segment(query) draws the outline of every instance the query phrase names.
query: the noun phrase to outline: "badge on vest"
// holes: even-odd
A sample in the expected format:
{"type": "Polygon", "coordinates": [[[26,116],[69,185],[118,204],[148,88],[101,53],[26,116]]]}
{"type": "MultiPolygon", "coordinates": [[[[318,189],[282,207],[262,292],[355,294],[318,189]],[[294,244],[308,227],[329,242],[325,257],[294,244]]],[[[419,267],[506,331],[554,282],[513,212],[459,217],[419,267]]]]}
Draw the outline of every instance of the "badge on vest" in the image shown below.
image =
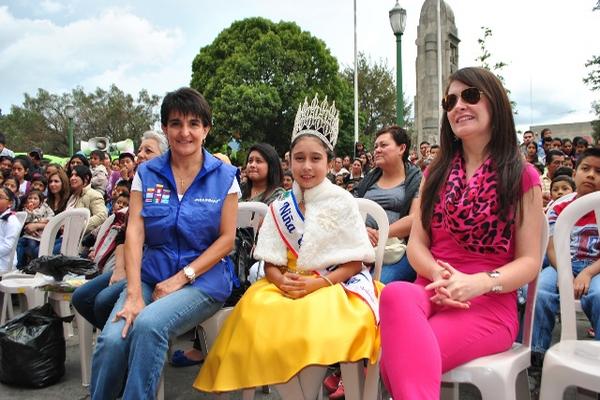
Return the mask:
{"type": "Polygon", "coordinates": [[[163,184],[156,184],[155,187],[151,187],[147,188],[144,198],[146,203],[167,204],[169,203],[171,190],[169,189],[165,189],[163,184]]]}

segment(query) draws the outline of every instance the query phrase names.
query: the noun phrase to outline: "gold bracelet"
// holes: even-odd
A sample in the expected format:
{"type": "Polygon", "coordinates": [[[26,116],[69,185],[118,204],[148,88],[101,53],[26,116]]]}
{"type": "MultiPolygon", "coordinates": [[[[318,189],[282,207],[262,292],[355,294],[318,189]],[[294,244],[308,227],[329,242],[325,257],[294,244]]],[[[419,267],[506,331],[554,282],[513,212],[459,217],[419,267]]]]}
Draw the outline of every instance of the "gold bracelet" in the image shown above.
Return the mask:
{"type": "Polygon", "coordinates": [[[333,286],[334,285],[332,281],[327,277],[324,275],[320,275],[319,277],[324,279],[330,286],[333,286]]]}

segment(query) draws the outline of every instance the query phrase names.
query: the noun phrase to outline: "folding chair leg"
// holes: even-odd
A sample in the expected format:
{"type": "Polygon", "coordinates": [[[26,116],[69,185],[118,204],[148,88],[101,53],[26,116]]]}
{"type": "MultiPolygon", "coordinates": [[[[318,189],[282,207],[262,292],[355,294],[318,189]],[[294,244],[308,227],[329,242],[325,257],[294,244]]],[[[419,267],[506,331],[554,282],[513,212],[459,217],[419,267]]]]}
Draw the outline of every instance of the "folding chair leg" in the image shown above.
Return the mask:
{"type": "Polygon", "coordinates": [[[253,400],[255,397],[255,389],[244,389],[242,392],[242,400],[253,400]]]}
{"type": "Polygon", "coordinates": [[[75,315],[78,331],[80,354],[80,360],[82,385],[86,387],[90,385],[91,369],[91,361],[93,349],[93,330],[92,325],[75,310],[75,315]]]}
{"type": "Polygon", "coordinates": [[[527,369],[521,371],[517,377],[516,384],[516,398],[522,400],[531,400],[531,393],[529,389],[529,382],[528,378],[527,369]]]}
{"type": "Polygon", "coordinates": [[[349,400],[360,400],[363,395],[365,376],[362,359],[361,361],[350,363],[340,363],[341,370],[341,374],[344,386],[345,398],[349,400]]]}

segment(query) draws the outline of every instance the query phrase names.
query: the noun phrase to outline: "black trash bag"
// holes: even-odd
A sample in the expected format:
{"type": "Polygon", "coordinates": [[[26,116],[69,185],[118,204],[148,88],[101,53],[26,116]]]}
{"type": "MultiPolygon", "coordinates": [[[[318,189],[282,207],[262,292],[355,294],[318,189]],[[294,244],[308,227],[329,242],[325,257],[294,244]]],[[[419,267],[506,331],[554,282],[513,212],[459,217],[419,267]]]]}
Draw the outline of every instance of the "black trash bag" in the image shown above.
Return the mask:
{"type": "Polygon", "coordinates": [[[72,317],[60,318],[54,312],[50,304],[46,304],[22,314],[0,327],[0,382],[11,385],[40,388],[55,384],[65,374],[65,341],[63,333],[63,321],[72,320],[72,317]]]}
{"type": "Polygon", "coordinates": [[[248,280],[249,270],[255,261],[252,256],[252,252],[254,245],[254,232],[252,228],[238,228],[236,232],[235,245],[233,250],[229,255],[233,264],[235,274],[239,281],[239,285],[235,285],[230,296],[226,301],[224,305],[227,307],[234,306],[245,292],[250,285],[248,280]]]}
{"type": "Polygon", "coordinates": [[[57,281],[62,281],[63,277],[68,273],[72,273],[76,275],[83,275],[87,278],[95,276],[98,274],[98,267],[93,261],[84,258],[60,255],[52,255],[39,257],[31,261],[23,270],[25,273],[32,274],[39,272],[43,274],[52,276],[57,281]]]}

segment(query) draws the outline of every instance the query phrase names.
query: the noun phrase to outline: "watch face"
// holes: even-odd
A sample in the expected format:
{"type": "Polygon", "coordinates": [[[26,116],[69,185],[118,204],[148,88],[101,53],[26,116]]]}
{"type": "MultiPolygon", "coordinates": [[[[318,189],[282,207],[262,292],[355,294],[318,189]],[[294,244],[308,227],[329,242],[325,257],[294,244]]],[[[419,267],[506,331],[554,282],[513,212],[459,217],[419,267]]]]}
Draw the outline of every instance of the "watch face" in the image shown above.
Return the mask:
{"type": "Polygon", "coordinates": [[[489,274],[488,275],[493,278],[496,278],[500,276],[500,273],[497,271],[491,271],[487,273],[489,274]]]}

